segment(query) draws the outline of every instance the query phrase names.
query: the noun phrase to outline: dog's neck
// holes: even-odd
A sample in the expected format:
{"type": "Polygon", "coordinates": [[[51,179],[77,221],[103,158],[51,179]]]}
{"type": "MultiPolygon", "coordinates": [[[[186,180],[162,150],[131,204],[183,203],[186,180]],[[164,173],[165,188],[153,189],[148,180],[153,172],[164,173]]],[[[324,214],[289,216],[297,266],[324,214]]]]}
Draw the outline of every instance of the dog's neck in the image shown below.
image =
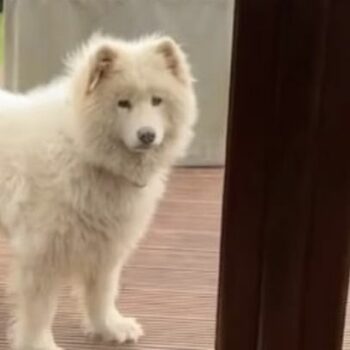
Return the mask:
{"type": "Polygon", "coordinates": [[[168,164],[164,164],[162,159],[161,152],[153,151],[154,152],[140,153],[129,151],[123,144],[115,144],[115,147],[108,152],[104,149],[88,149],[88,147],[81,143],[72,135],[63,132],[65,138],[73,152],[77,154],[78,159],[82,159],[86,166],[94,169],[99,172],[103,171],[110,176],[121,179],[132,186],[140,189],[146,187],[151,180],[156,174],[165,172],[171,166],[168,164]]]}
{"type": "Polygon", "coordinates": [[[132,187],[136,188],[137,189],[141,189],[147,187],[147,183],[142,183],[134,179],[131,179],[127,177],[123,174],[118,174],[104,167],[97,165],[88,165],[93,172],[99,177],[101,177],[101,176],[105,178],[107,177],[116,181],[121,181],[126,184],[128,184],[132,187]]]}

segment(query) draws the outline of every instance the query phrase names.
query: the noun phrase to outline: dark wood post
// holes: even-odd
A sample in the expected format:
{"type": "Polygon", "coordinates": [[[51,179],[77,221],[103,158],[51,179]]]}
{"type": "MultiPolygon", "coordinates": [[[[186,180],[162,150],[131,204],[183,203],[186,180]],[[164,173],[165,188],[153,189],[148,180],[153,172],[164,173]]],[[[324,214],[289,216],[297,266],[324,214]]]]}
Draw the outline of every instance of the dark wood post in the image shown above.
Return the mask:
{"type": "Polygon", "coordinates": [[[236,0],[235,31],[225,186],[221,255],[217,350],[341,350],[349,266],[350,162],[350,0],[236,0]]]}

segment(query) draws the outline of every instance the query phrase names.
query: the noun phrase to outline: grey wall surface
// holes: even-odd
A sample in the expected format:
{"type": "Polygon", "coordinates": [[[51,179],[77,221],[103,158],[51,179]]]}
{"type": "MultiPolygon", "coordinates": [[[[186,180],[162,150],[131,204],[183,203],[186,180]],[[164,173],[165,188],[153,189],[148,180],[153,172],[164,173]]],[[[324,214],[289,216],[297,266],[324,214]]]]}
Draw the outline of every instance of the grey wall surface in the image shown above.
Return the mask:
{"type": "Polygon", "coordinates": [[[171,35],[180,42],[188,53],[193,66],[194,75],[198,81],[197,86],[200,110],[200,119],[196,133],[196,137],[185,163],[189,165],[222,165],[224,161],[224,153],[226,126],[233,18],[233,0],[5,0],[5,87],[15,91],[24,91],[37,85],[47,82],[62,71],[62,61],[66,54],[91,35],[96,30],[100,29],[104,32],[128,39],[155,32],[171,35]]]}

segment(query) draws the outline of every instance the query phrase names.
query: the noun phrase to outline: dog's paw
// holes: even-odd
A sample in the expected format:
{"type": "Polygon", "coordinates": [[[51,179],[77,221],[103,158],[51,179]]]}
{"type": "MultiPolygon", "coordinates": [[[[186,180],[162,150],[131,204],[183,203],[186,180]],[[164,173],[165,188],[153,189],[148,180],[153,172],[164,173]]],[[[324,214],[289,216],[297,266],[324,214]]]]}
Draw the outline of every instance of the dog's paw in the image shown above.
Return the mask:
{"type": "Polygon", "coordinates": [[[129,342],[136,343],[144,334],[142,327],[134,318],[129,318],[120,316],[116,316],[111,320],[103,327],[94,330],[90,329],[88,332],[89,336],[93,337],[95,339],[101,340],[107,342],[115,342],[119,344],[129,342]]]}
{"type": "Polygon", "coordinates": [[[34,341],[32,336],[23,334],[18,326],[18,322],[14,319],[13,319],[9,326],[7,336],[10,344],[10,348],[14,350],[64,350],[64,349],[56,345],[51,332],[46,334],[39,338],[34,341]]]}

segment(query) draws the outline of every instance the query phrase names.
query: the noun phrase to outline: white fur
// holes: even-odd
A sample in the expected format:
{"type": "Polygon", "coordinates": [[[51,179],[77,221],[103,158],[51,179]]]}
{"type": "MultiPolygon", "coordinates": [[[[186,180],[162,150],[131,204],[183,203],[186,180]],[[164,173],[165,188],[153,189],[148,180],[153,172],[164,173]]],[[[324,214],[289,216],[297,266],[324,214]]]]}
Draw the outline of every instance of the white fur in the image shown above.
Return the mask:
{"type": "Polygon", "coordinates": [[[68,64],[68,72],[52,83],[22,95],[0,92],[0,229],[8,238],[15,255],[12,287],[16,297],[15,323],[13,329],[13,347],[17,350],[57,350],[51,330],[59,287],[67,279],[79,284],[82,290],[87,325],[90,332],[105,339],[119,342],[136,341],[142,334],[142,327],[133,319],[123,317],[114,305],[123,264],[147,228],[163,191],[168,171],[177,158],[183,155],[190,141],[197,113],[191,73],[185,56],[173,39],[155,36],[132,42],[126,42],[109,37],[97,35],[73,55],[68,64]],[[148,149],[139,149],[138,130],[142,127],[149,127],[157,133],[154,143],[148,149]],[[126,99],[132,103],[132,109],[119,107],[119,101],[126,99]],[[151,105],[155,94],[163,100],[159,106],[151,105]]]}

